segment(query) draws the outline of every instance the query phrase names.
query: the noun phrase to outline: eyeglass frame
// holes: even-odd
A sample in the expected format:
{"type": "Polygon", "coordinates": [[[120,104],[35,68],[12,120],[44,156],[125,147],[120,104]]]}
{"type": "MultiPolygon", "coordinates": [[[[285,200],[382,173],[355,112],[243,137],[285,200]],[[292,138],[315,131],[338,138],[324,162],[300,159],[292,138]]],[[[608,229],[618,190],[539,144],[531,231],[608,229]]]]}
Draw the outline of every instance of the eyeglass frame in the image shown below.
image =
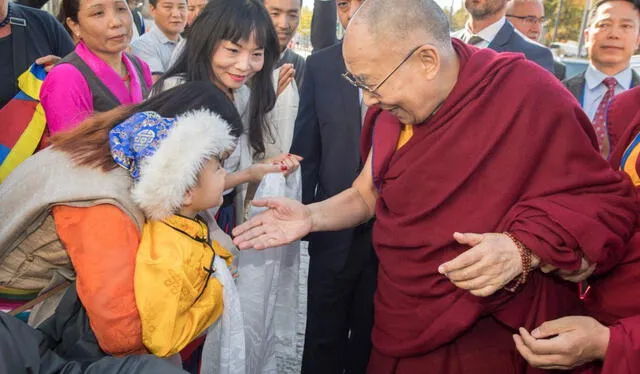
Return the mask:
{"type": "Polygon", "coordinates": [[[535,24],[535,23],[544,24],[547,20],[545,16],[538,17],[532,16],[522,16],[510,15],[506,15],[506,17],[510,17],[519,19],[524,21],[528,23],[535,24]]]}
{"type": "Polygon", "coordinates": [[[342,77],[355,87],[367,92],[372,95],[376,95],[376,91],[399,69],[402,65],[412,57],[414,53],[424,46],[430,43],[424,43],[412,49],[407,55],[387,76],[378,84],[373,88],[371,88],[364,84],[357,81],[355,76],[347,71],[341,75],[342,77]]]}

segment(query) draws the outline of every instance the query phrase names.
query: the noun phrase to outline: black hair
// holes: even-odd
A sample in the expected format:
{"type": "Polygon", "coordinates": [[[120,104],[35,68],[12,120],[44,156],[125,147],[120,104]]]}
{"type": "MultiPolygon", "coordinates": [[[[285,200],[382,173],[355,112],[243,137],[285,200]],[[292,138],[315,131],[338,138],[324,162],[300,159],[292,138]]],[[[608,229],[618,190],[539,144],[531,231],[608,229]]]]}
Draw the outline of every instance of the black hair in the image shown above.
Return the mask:
{"type": "Polygon", "coordinates": [[[222,41],[226,40],[236,43],[242,40],[247,41],[253,35],[258,46],[264,49],[264,64],[262,70],[256,73],[247,83],[251,90],[249,109],[249,142],[256,156],[264,154],[264,134],[271,134],[265,116],[275,106],[276,96],[272,76],[274,67],[279,58],[280,48],[276,33],[270,17],[260,0],[210,0],[198,17],[193,22],[186,37],[185,47],[174,65],[159,79],[154,88],[154,93],[162,90],[165,80],[170,77],[180,76],[188,81],[202,80],[215,83],[218,79],[212,69],[211,60],[214,53],[222,41]]]}
{"type": "Polygon", "coordinates": [[[165,117],[175,117],[180,114],[197,109],[207,109],[216,113],[230,125],[232,135],[236,137],[240,136],[242,132],[242,122],[236,107],[229,97],[219,88],[214,83],[203,81],[188,82],[153,96],[146,101],[138,105],[132,109],[133,113],[147,111],[154,111],[165,117]]]}
{"type": "MultiPolygon", "coordinates": [[[[62,3],[60,7],[58,14],[56,15],[56,19],[60,22],[65,30],[69,35],[72,39],[73,37],[73,33],[72,31],[67,24],[66,20],[67,16],[64,10],[64,2],[62,3]]],[[[76,13],[76,20],[77,18],[77,11],[76,13]]]]}
{"type": "Polygon", "coordinates": [[[206,109],[216,113],[229,124],[233,136],[239,136],[242,132],[242,122],[239,114],[234,104],[222,90],[210,82],[200,81],[195,81],[183,84],[154,96],[140,104],[132,106],[120,106],[108,111],[92,115],[75,128],[69,131],[57,134],[50,139],[52,146],[69,154],[77,165],[81,165],[100,168],[106,171],[111,170],[117,167],[112,157],[109,142],[109,132],[117,125],[136,113],[147,111],[154,111],[165,117],[174,117],[192,110],[206,109]]]}
{"type": "Polygon", "coordinates": [[[623,1],[631,4],[636,11],[640,11],[640,0],[599,0],[595,2],[590,10],[587,25],[591,26],[593,21],[595,18],[597,14],[598,9],[603,5],[610,2],[615,1],[623,1]]]}
{"type": "Polygon", "coordinates": [[[80,0],[63,0],[58,13],[56,17],[62,24],[69,34],[72,35],[71,29],[67,26],[66,18],[70,18],[73,22],[78,23],[78,15],[80,7],[80,0]]]}

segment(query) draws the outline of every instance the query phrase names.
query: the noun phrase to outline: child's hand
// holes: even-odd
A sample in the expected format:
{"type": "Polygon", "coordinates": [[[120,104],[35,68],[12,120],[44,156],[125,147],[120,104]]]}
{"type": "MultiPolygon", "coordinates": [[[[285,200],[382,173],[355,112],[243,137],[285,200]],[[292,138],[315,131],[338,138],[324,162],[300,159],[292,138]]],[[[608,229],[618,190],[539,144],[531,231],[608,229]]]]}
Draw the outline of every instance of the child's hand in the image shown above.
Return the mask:
{"type": "Polygon", "coordinates": [[[281,166],[280,167],[280,171],[286,176],[292,173],[300,167],[300,163],[303,159],[302,157],[294,154],[283,153],[277,156],[267,159],[262,162],[281,166]]]}

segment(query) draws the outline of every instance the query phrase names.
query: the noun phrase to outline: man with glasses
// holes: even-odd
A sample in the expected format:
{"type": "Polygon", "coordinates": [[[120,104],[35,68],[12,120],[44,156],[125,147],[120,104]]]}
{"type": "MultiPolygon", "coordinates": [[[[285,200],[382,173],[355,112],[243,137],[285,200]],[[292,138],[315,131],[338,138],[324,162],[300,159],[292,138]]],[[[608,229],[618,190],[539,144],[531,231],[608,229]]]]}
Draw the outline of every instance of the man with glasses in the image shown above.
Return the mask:
{"type": "Polygon", "coordinates": [[[464,29],[455,32],[451,35],[479,48],[489,48],[501,52],[519,52],[524,53],[526,57],[549,71],[554,73],[553,56],[549,49],[537,43],[528,40],[515,30],[512,24],[505,18],[507,0],[465,0],[465,9],[469,12],[470,17],[466,24],[464,29]]]}
{"type": "MultiPolygon", "coordinates": [[[[542,36],[543,27],[545,22],[545,15],[544,6],[541,0],[512,0],[508,2],[506,10],[506,17],[518,31],[534,42],[538,42],[542,36]]],[[[566,69],[565,65],[554,58],[554,75],[561,81],[565,79],[566,75],[566,69]]]]}
{"type": "MultiPolygon", "coordinates": [[[[355,228],[334,232],[315,233],[309,236],[310,261],[308,283],[308,311],[302,369],[303,374],[320,374],[365,373],[371,349],[371,331],[373,323],[373,296],[376,285],[377,261],[371,242],[372,222],[367,222],[355,228]]],[[[359,146],[361,126],[366,110],[360,91],[342,78],[345,69],[341,42],[311,55],[307,60],[304,85],[301,90],[300,103],[291,153],[302,156],[301,168],[302,176],[302,202],[306,204],[326,200],[350,187],[362,168],[359,146]]],[[[338,17],[344,29],[363,0],[333,0],[336,4],[338,17]]]]}
{"type": "Polygon", "coordinates": [[[311,232],[334,231],[356,226],[374,217],[373,245],[379,260],[377,288],[374,300],[373,347],[367,374],[403,374],[426,373],[453,374],[524,373],[528,366],[516,353],[513,337],[519,327],[531,329],[544,321],[570,314],[580,305],[576,289],[556,276],[539,271],[550,264],[569,274],[588,270],[594,262],[605,272],[624,250],[637,218],[633,186],[604,162],[594,147],[591,125],[569,93],[553,77],[518,54],[501,54],[489,49],[479,50],[449,36],[448,18],[434,0],[366,0],[349,23],[342,46],[347,76],[362,91],[364,103],[369,107],[362,132],[361,155],[365,166],[351,187],[327,200],[307,205],[289,199],[271,198],[252,203],[269,209],[233,230],[238,247],[262,249],[295,240],[311,232]]]}

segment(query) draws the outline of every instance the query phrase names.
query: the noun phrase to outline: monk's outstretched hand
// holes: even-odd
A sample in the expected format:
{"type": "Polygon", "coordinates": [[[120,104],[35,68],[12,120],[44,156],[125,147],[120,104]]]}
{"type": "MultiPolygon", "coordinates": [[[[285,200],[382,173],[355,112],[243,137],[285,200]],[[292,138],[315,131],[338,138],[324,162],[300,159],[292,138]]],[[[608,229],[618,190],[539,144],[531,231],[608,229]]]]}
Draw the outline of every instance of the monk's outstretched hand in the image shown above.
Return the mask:
{"type": "Polygon", "coordinates": [[[552,370],[568,370],[592,361],[604,359],[608,345],[610,336],[609,329],[591,317],[575,316],[570,316],[546,322],[530,333],[524,328],[519,329],[519,334],[513,336],[517,349],[530,365],[537,368],[552,370]]]}
{"type": "MultiPolygon", "coordinates": [[[[471,248],[450,261],[439,266],[438,271],[445,276],[455,285],[460,288],[465,289],[477,296],[486,297],[501,289],[516,277],[522,273],[522,263],[519,250],[515,243],[505,234],[491,233],[480,234],[472,233],[454,233],[453,237],[458,243],[470,246],[471,248]]],[[[537,261],[533,265],[538,266],[537,261]]]]}
{"type": "Polygon", "coordinates": [[[247,249],[252,248],[260,250],[267,248],[276,247],[288,244],[303,237],[311,231],[312,226],[311,215],[309,210],[306,206],[295,200],[284,198],[268,198],[270,199],[256,200],[252,201],[252,205],[259,207],[265,207],[269,209],[257,215],[241,225],[236,227],[233,231],[234,238],[233,242],[240,249],[247,249]]]}

